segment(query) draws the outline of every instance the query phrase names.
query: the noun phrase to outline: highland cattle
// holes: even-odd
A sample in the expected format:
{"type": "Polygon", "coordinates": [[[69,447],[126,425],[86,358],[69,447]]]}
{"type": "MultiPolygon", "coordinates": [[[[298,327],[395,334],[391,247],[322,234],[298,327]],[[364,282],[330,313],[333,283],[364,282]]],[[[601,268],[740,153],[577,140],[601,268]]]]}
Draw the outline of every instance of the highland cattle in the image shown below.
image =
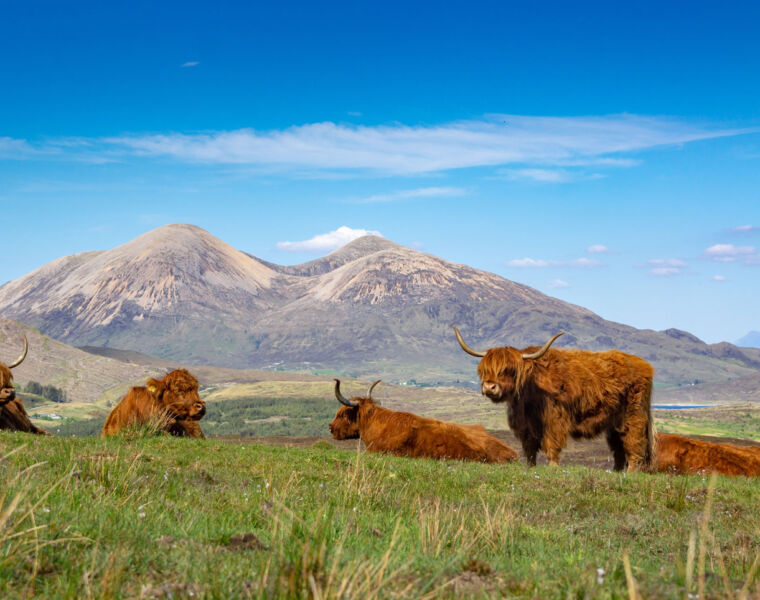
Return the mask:
{"type": "Polygon", "coordinates": [[[372,392],[379,380],[373,383],[366,396],[347,399],[341,393],[339,380],[335,379],[335,396],[342,405],[329,427],[334,438],[339,440],[361,438],[369,452],[385,453],[408,457],[462,460],[495,463],[504,463],[518,460],[518,453],[499,440],[487,434],[482,426],[465,426],[422,417],[406,412],[393,411],[378,405],[372,398],[372,392]]]}
{"type": "Polygon", "coordinates": [[[29,418],[21,400],[16,394],[11,370],[21,364],[26,357],[28,350],[28,342],[25,334],[23,340],[24,344],[23,349],[19,357],[7,365],[0,362],[0,430],[5,430],[25,432],[44,435],[49,435],[47,431],[35,426],[29,418]]]}
{"type": "Polygon", "coordinates": [[[740,476],[755,477],[760,476],[760,447],[754,446],[740,446],[732,444],[708,442],[671,434],[659,433],[658,438],[658,446],[657,465],[658,471],[673,474],[690,474],[713,473],[732,476],[740,476]]]}
{"type": "Polygon", "coordinates": [[[205,415],[206,409],[205,403],[198,394],[198,380],[184,368],[169,372],[163,379],[149,379],[145,386],[133,387],[129,391],[112,410],[105,423],[101,434],[103,438],[112,435],[124,428],[139,425],[151,424],[160,430],[175,436],[199,438],[205,438],[198,421],[205,415]]]}
{"type": "Polygon", "coordinates": [[[539,449],[545,453],[551,466],[559,464],[560,454],[570,438],[592,438],[605,433],[608,445],[614,455],[614,470],[654,470],[657,464],[653,421],[651,411],[651,396],[654,371],[651,365],[639,357],[614,350],[598,352],[549,348],[562,333],[556,334],[541,347],[531,347],[521,350],[511,347],[498,347],[483,351],[472,350],[465,342],[458,329],[453,327],[458,341],[464,352],[481,359],[477,368],[483,394],[496,403],[507,402],[508,424],[522,444],[529,465],[535,465],[539,449]]]}

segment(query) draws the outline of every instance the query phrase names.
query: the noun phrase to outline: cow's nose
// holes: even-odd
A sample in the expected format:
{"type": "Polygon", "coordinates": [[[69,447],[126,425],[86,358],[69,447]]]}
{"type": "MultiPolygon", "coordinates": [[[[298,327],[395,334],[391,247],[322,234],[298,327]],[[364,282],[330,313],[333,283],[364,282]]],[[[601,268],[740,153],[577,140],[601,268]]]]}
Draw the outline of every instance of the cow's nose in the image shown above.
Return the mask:
{"type": "Polygon", "coordinates": [[[495,383],[488,382],[484,382],[482,386],[482,393],[484,394],[491,393],[495,393],[497,388],[497,384],[495,383]]]}

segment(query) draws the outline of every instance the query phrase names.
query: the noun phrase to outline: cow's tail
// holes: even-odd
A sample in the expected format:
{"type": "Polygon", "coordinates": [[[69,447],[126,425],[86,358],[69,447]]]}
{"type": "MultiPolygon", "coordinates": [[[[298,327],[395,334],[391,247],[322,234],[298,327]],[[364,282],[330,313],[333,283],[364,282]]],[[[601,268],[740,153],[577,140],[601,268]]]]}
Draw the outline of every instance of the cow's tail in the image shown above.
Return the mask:
{"type": "Polygon", "coordinates": [[[647,445],[644,460],[644,470],[648,472],[653,473],[657,471],[657,438],[651,404],[652,388],[652,380],[650,377],[645,393],[645,397],[647,413],[647,445]]]}

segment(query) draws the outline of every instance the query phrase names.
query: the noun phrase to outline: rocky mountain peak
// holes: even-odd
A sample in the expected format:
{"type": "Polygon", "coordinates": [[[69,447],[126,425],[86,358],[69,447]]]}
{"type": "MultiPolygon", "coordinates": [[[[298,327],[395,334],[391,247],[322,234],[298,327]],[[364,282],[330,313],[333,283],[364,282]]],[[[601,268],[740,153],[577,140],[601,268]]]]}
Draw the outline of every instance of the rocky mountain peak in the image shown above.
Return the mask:
{"type": "Polygon", "coordinates": [[[403,246],[381,237],[372,235],[366,235],[350,242],[321,258],[298,265],[284,266],[262,261],[267,266],[281,273],[304,277],[309,277],[328,273],[346,264],[362,258],[388,249],[403,248],[403,246]]]}

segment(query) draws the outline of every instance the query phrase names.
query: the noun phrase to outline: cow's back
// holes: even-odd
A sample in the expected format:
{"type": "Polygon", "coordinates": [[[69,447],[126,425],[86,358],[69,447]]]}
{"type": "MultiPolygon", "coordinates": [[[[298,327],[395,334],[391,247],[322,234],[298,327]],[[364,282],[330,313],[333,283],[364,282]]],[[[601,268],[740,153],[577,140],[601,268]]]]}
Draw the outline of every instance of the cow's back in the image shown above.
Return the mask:
{"type": "Polygon", "coordinates": [[[658,471],[682,474],[707,472],[727,475],[760,476],[760,449],[749,447],[744,447],[726,443],[715,443],[696,440],[670,434],[658,434],[658,471]]]}
{"type": "Polygon", "coordinates": [[[102,429],[101,436],[104,437],[117,433],[120,429],[134,425],[148,422],[153,417],[157,414],[155,401],[145,386],[131,388],[127,393],[112,410],[108,416],[102,429]]]}

